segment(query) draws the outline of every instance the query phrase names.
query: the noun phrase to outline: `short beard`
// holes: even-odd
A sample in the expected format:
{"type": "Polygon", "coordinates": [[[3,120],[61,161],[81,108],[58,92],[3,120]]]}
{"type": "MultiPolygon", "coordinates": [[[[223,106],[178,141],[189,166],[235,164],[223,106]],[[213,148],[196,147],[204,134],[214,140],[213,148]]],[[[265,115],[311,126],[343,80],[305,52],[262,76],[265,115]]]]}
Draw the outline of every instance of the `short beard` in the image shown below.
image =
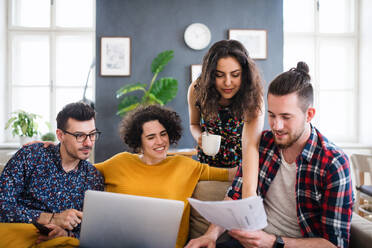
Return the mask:
{"type": "Polygon", "coordinates": [[[299,140],[299,139],[303,134],[305,131],[305,127],[299,135],[298,135],[292,140],[288,143],[286,144],[278,144],[276,141],[276,139],[274,140],[276,144],[278,147],[278,148],[282,149],[282,150],[290,147],[299,140]]]}

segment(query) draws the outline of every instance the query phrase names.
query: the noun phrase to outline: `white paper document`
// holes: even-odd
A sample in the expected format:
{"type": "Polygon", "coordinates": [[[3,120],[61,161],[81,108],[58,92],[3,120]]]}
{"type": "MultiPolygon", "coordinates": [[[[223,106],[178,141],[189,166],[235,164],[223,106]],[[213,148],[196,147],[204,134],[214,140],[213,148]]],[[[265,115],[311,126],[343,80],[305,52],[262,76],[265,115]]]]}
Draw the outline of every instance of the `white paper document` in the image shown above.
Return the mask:
{"type": "Polygon", "coordinates": [[[240,200],[222,201],[200,201],[192,198],[188,198],[191,205],[193,207],[207,220],[212,223],[223,227],[228,230],[235,229],[252,230],[250,231],[262,229],[267,226],[267,217],[264,209],[263,202],[262,198],[255,196],[254,196],[240,200]]]}

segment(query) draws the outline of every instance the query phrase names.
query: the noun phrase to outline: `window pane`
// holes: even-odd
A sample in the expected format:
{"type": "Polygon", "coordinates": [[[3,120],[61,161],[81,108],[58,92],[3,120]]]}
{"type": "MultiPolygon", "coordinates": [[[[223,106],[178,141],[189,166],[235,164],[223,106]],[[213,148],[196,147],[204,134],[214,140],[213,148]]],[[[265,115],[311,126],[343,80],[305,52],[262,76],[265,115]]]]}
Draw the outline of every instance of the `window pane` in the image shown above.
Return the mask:
{"type": "Polygon", "coordinates": [[[354,43],[352,39],[340,39],[324,38],[320,40],[319,64],[320,72],[319,70],[320,85],[321,89],[353,89],[355,82],[355,58],[354,43]]]}
{"type": "Polygon", "coordinates": [[[284,59],[283,63],[284,67],[284,71],[286,71],[293,67],[296,67],[298,61],[305,61],[308,65],[310,70],[310,74],[312,78],[315,71],[315,64],[314,60],[315,50],[315,43],[313,38],[303,37],[298,37],[284,36],[284,59]]]}
{"type": "MultiPolygon", "coordinates": [[[[57,88],[56,93],[56,113],[58,113],[65,105],[70,103],[75,102],[82,100],[83,96],[83,93],[84,89],[82,88],[57,88]]],[[[90,100],[93,100],[92,93],[92,88],[88,88],[86,94],[86,98],[90,100]]]]}
{"type": "Polygon", "coordinates": [[[13,35],[13,39],[12,60],[13,58],[12,72],[13,84],[32,85],[45,85],[49,84],[49,39],[47,35],[13,35]]]}
{"type": "Polygon", "coordinates": [[[12,0],[12,25],[16,26],[33,27],[50,27],[50,0],[12,0]]]}
{"type": "Polygon", "coordinates": [[[94,15],[93,11],[94,7],[94,0],[56,0],[56,25],[60,27],[94,27],[94,15]]]}
{"type": "Polygon", "coordinates": [[[48,128],[45,122],[50,120],[50,106],[49,102],[50,98],[50,91],[48,87],[14,87],[12,97],[12,111],[21,110],[19,109],[26,111],[34,113],[39,115],[43,118],[38,120],[40,130],[44,133],[48,131],[48,128]]]}
{"type": "Polygon", "coordinates": [[[355,102],[355,98],[352,92],[348,91],[325,91],[320,93],[319,103],[321,107],[317,108],[318,114],[319,128],[322,133],[332,141],[351,142],[356,141],[356,132],[355,134],[356,127],[355,102]]]}
{"type": "Polygon", "coordinates": [[[284,32],[314,32],[314,0],[283,0],[284,28],[284,32]]]}
{"type": "Polygon", "coordinates": [[[353,32],[354,30],[354,0],[319,0],[319,28],[320,32],[336,33],[353,32]]]}
{"type": "MultiPolygon", "coordinates": [[[[91,35],[60,35],[56,37],[56,81],[57,85],[75,85],[84,86],[87,78],[88,72],[92,63],[92,55],[93,47],[91,35]]],[[[95,76],[91,74],[90,78],[91,79],[95,76]]]]}

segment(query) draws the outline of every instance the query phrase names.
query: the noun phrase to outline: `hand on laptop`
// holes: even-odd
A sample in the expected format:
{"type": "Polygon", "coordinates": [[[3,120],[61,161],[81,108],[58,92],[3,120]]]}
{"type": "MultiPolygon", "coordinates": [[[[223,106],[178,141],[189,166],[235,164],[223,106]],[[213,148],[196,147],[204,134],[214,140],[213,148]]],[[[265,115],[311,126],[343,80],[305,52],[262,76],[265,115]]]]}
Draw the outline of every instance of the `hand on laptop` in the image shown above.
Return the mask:
{"type": "Polygon", "coordinates": [[[59,226],[58,226],[54,224],[48,224],[44,226],[46,227],[53,230],[47,235],[41,235],[37,238],[36,243],[37,244],[38,244],[45,241],[59,237],[66,237],[68,236],[68,232],[59,226]]]}
{"type": "Polygon", "coordinates": [[[73,230],[77,225],[81,223],[81,220],[83,216],[83,213],[80,211],[73,209],[69,209],[54,215],[54,216],[51,222],[52,223],[61,227],[68,230],[73,230]]]}

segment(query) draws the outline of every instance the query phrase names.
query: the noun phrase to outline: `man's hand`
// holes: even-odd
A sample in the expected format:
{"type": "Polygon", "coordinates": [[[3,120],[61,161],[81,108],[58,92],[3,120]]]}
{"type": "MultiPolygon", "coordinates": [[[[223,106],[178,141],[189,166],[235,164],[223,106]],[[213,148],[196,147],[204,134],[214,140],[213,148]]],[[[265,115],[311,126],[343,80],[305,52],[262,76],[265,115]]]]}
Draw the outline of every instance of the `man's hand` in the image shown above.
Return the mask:
{"type": "Polygon", "coordinates": [[[190,240],[188,244],[184,247],[187,248],[197,248],[201,247],[214,248],[216,247],[216,240],[211,237],[207,236],[208,235],[204,235],[202,236],[198,237],[200,238],[190,240]]]}
{"type": "Polygon", "coordinates": [[[257,231],[250,231],[236,230],[232,230],[228,232],[230,236],[231,236],[237,240],[245,247],[252,247],[269,248],[273,247],[274,243],[275,243],[276,237],[261,230],[257,231]]]}
{"type": "Polygon", "coordinates": [[[83,213],[80,211],[73,209],[69,209],[60,213],[56,213],[51,221],[51,223],[59,226],[65,229],[72,230],[79,224],[81,223],[81,220],[83,216],[83,213]]]}
{"type": "Polygon", "coordinates": [[[59,237],[67,237],[68,235],[67,231],[62,228],[59,226],[52,224],[46,224],[48,225],[44,225],[48,228],[53,230],[48,234],[48,236],[44,235],[40,235],[37,239],[36,242],[36,244],[38,244],[45,241],[59,237]]]}

